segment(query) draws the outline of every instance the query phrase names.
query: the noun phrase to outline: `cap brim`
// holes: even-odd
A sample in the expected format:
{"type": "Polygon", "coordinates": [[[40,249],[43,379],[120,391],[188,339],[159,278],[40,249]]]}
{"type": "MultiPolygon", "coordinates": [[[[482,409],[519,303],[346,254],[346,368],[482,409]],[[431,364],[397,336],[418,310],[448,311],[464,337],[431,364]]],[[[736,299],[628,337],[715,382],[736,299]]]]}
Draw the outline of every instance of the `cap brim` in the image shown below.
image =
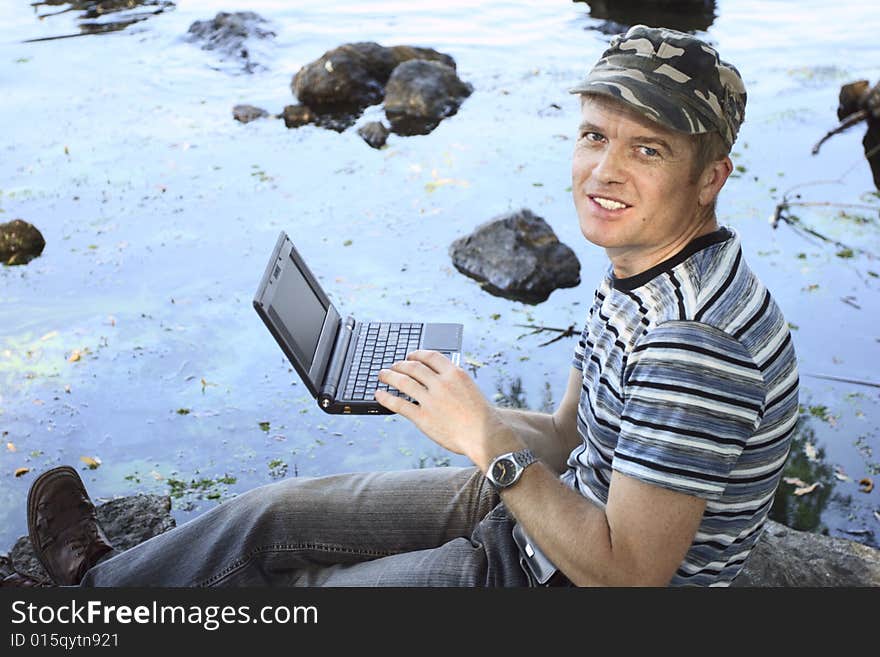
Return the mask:
{"type": "Polygon", "coordinates": [[[614,99],[622,103],[646,118],[669,129],[687,134],[700,134],[714,131],[718,129],[709,118],[695,107],[678,91],[673,91],[647,81],[639,81],[628,75],[610,75],[606,73],[599,79],[588,78],[569,90],[573,94],[597,95],[614,99]]]}

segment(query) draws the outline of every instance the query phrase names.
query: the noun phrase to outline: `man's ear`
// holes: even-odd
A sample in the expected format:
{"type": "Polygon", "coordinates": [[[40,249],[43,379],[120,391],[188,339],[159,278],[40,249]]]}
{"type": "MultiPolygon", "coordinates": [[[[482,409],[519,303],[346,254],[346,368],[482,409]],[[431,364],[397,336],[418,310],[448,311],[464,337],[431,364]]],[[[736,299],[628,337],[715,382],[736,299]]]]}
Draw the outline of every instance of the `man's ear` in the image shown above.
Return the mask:
{"type": "Polygon", "coordinates": [[[701,175],[699,181],[699,202],[701,206],[707,206],[711,205],[726,182],[733,170],[733,165],[729,155],[723,158],[709,163],[701,175]]]}

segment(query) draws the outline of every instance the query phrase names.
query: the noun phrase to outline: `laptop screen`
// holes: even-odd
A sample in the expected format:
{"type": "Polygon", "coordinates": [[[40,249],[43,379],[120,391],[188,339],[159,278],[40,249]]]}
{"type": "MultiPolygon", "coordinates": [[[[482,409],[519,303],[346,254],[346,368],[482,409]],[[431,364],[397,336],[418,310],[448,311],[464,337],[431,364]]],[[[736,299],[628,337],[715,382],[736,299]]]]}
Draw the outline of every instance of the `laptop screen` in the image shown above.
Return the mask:
{"type": "Polygon", "coordinates": [[[275,292],[268,310],[270,314],[276,314],[280,320],[282,331],[286,326],[290,345],[307,371],[311,368],[327,312],[327,307],[323,305],[319,297],[310,285],[294,261],[283,268],[283,272],[279,278],[275,280],[275,292]]]}

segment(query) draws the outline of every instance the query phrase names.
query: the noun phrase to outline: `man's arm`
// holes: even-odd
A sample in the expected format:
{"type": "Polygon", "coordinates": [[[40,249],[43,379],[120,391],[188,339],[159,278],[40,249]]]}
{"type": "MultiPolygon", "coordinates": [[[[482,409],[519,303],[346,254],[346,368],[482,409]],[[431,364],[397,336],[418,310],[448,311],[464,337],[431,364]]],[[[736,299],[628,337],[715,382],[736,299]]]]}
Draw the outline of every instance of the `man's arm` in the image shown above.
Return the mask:
{"type": "Polygon", "coordinates": [[[576,586],[666,586],[687,552],[699,527],[705,507],[705,500],[642,482],[614,471],[611,480],[608,502],[604,511],[575,491],[563,485],[549,468],[538,463],[526,469],[517,485],[502,492],[504,502],[532,539],[576,586]]]}
{"type": "Polygon", "coordinates": [[[559,482],[558,475],[564,471],[569,453],[582,442],[577,430],[577,413],[582,385],[582,372],[572,366],[564,397],[553,414],[502,408],[497,409],[507,426],[542,462],[527,469],[516,486],[502,493],[506,505],[541,549],[573,583],[580,585],[666,585],[683,559],[699,526],[705,506],[705,500],[641,482],[614,471],[605,512],[559,482]]]}
{"type": "Polygon", "coordinates": [[[572,367],[564,396],[553,414],[498,407],[497,411],[504,423],[555,473],[560,474],[564,471],[568,457],[572,450],[582,442],[577,431],[577,411],[582,385],[582,371],[572,367]]]}
{"type": "MultiPolygon", "coordinates": [[[[675,492],[614,473],[605,511],[561,483],[556,472],[540,462],[528,468],[518,483],[503,493],[503,499],[529,535],[570,580],[578,585],[667,585],[694,538],[706,503],[697,497],[675,492]]],[[[490,406],[469,375],[438,352],[416,351],[378,377],[420,402],[418,406],[380,390],[375,398],[386,407],[414,422],[427,436],[450,451],[468,456],[485,474],[490,461],[499,454],[524,448],[527,442],[512,429],[497,408],[490,406]]],[[[560,407],[565,428],[559,431],[571,441],[571,397],[568,393],[560,407]]],[[[536,432],[524,431],[540,444],[544,442],[536,432]]]]}

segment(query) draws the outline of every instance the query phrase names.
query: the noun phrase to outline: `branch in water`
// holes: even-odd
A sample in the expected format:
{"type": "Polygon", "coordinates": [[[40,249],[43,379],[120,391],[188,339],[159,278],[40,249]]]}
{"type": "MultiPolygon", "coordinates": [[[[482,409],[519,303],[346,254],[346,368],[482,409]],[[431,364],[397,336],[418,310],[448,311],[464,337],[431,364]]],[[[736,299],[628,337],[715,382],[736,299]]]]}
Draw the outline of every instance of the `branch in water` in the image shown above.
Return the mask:
{"type": "Polygon", "coordinates": [[[552,332],[559,332],[560,335],[546,342],[540,344],[539,346],[546,346],[566,337],[576,336],[575,323],[564,329],[560,328],[531,325],[526,325],[516,324],[515,326],[534,329],[531,333],[525,335],[534,335],[545,331],[552,332]]]}
{"type": "Polygon", "coordinates": [[[867,110],[860,110],[846,117],[837,127],[830,131],[816,143],[812,150],[812,154],[816,155],[819,151],[822,144],[831,137],[844,131],[850,127],[866,119],[869,114],[867,110]]]}

